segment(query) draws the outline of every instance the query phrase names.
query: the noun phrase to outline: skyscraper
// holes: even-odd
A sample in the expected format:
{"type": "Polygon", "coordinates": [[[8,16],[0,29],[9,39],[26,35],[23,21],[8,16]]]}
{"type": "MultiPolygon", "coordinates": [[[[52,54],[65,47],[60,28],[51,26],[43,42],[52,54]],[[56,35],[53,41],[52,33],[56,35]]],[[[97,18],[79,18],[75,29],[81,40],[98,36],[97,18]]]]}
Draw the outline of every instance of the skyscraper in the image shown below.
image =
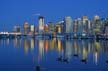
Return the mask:
{"type": "Polygon", "coordinates": [[[47,23],[44,27],[44,32],[47,33],[48,33],[48,27],[47,23]]]}
{"type": "Polygon", "coordinates": [[[21,27],[19,26],[16,27],[16,32],[21,32],[21,27]]]}
{"type": "Polygon", "coordinates": [[[28,22],[24,22],[24,33],[26,36],[29,32],[29,26],[28,22]]]}
{"type": "Polygon", "coordinates": [[[66,28],[64,28],[66,33],[71,33],[73,31],[72,28],[72,20],[70,16],[66,16],[68,17],[65,17],[64,21],[65,27],[66,28]]]}
{"type": "Polygon", "coordinates": [[[43,33],[44,31],[44,17],[42,16],[40,16],[38,20],[39,26],[39,30],[38,31],[39,33],[43,33]]]}
{"type": "Polygon", "coordinates": [[[33,38],[35,34],[35,26],[34,25],[30,25],[30,33],[33,38]]]}
{"type": "Polygon", "coordinates": [[[30,26],[30,30],[33,34],[35,31],[35,26],[33,25],[30,26]]]}
{"type": "Polygon", "coordinates": [[[78,32],[78,20],[74,20],[73,31],[74,32],[78,32]]]}
{"type": "Polygon", "coordinates": [[[94,21],[96,21],[100,19],[101,18],[97,15],[94,16],[94,21]]]}
{"type": "Polygon", "coordinates": [[[95,17],[94,15],[93,27],[93,31],[96,35],[97,34],[100,32],[101,21],[100,23],[100,18],[97,14],[95,17]]]}
{"type": "Polygon", "coordinates": [[[88,32],[88,25],[89,21],[88,23],[88,17],[87,16],[83,16],[82,19],[83,31],[81,32],[86,33],[88,32]]]}
{"type": "Polygon", "coordinates": [[[82,28],[83,30],[81,18],[79,18],[77,19],[78,27],[78,33],[82,33],[82,28]]]}

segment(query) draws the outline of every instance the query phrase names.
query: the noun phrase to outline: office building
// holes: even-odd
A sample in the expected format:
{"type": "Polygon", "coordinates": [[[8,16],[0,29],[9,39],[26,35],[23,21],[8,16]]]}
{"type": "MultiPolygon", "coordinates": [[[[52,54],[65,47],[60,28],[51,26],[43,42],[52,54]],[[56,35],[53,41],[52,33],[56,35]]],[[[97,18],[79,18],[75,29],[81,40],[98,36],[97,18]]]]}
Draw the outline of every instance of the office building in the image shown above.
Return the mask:
{"type": "Polygon", "coordinates": [[[66,33],[71,33],[73,31],[72,28],[73,27],[72,24],[72,20],[70,16],[66,16],[68,17],[65,17],[64,21],[65,27],[66,28],[64,28],[66,33]]]}
{"type": "Polygon", "coordinates": [[[94,15],[93,27],[93,32],[96,34],[100,33],[101,28],[100,30],[101,26],[100,18],[97,14],[95,17],[94,15]]]}
{"type": "Polygon", "coordinates": [[[22,27],[18,26],[17,25],[16,32],[21,32],[21,28],[22,27]]]}
{"type": "Polygon", "coordinates": [[[82,33],[83,27],[81,18],[79,18],[77,19],[78,29],[78,33],[82,33]]]}
{"type": "Polygon", "coordinates": [[[74,20],[73,31],[74,32],[78,32],[78,21],[76,20],[74,20]]]}
{"type": "Polygon", "coordinates": [[[59,24],[56,24],[56,33],[61,33],[61,24],[57,23],[59,24]]]}
{"type": "Polygon", "coordinates": [[[35,26],[33,25],[30,26],[30,31],[34,33],[35,31],[35,26]]]}
{"type": "Polygon", "coordinates": [[[101,18],[97,15],[96,16],[95,14],[94,19],[95,22],[101,18]]]}
{"type": "Polygon", "coordinates": [[[44,27],[44,32],[47,33],[48,33],[48,25],[46,23],[44,27]]]}
{"type": "Polygon", "coordinates": [[[42,16],[40,16],[38,20],[39,26],[39,30],[37,31],[41,34],[42,33],[44,33],[44,17],[42,16]]]}
{"type": "Polygon", "coordinates": [[[24,22],[24,33],[26,36],[29,32],[29,26],[28,22],[24,22]]]}
{"type": "Polygon", "coordinates": [[[88,17],[87,16],[83,16],[82,18],[82,22],[83,28],[82,33],[87,33],[88,31],[88,22],[89,24],[88,17]]]}
{"type": "Polygon", "coordinates": [[[53,22],[49,22],[48,25],[48,29],[49,33],[53,33],[56,32],[56,27],[54,23],[53,22]]]}

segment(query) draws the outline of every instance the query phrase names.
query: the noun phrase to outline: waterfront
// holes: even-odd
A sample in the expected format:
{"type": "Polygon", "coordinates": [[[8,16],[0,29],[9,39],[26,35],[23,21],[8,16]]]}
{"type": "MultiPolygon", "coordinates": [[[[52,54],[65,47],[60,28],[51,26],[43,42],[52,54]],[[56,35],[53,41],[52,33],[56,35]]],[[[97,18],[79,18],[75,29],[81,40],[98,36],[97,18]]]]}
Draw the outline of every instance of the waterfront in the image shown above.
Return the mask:
{"type": "Polygon", "coordinates": [[[3,71],[26,71],[38,71],[36,70],[45,71],[68,71],[66,70],[71,71],[106,71],[108,70],[107,66],[108,68],[108,41],[102,40],[97,41],[95,40],[83,40],[73,39],[69,40],[61,39],[56,39],[56,38],[49,40],[45,39],[29,38],[22,38],[20,39],[16,38],[14,39],[1,39],[0,42],[0,70],[3,71]],[[37,69],[37,67],[38,66],[41,68],[37,69]]]}

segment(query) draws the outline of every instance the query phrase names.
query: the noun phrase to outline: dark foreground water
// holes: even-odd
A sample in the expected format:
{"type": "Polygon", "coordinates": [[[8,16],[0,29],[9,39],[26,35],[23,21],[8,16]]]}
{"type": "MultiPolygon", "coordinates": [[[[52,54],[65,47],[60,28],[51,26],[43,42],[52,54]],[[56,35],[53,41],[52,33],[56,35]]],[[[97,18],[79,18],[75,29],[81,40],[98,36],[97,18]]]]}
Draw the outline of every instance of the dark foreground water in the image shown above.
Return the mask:
{"type": "Polygon", "coordinates": [[[92,40],[66,40],[54,39],[50,40],[36,39],[32,39],[34,38],[28,39],[25,38],[21,39],[0,39],[0,71],[108,71],[108,41],[103,40],[96,42],[98,41],[92,40]]]}

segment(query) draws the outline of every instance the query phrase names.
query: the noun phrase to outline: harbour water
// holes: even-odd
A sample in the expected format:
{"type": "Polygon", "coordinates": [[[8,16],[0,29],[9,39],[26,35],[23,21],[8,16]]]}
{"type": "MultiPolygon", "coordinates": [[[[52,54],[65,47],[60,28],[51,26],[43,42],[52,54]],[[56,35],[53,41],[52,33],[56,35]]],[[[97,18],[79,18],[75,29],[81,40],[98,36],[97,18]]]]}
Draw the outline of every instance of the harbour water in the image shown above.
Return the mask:
{"type": "Polygon", "coordinates": [[[108,69],[108,41],[106,40],[101,40],[97,41],[92,39],[82,39],[84,40],[74,39],[69,40],[61,39],[56,39],[56,38],[48,40],[49,39],[25,38],[20,38],[10,39],[6,38],[8,39],[0,39],[0,71],[107,71],[108,69]]]}

